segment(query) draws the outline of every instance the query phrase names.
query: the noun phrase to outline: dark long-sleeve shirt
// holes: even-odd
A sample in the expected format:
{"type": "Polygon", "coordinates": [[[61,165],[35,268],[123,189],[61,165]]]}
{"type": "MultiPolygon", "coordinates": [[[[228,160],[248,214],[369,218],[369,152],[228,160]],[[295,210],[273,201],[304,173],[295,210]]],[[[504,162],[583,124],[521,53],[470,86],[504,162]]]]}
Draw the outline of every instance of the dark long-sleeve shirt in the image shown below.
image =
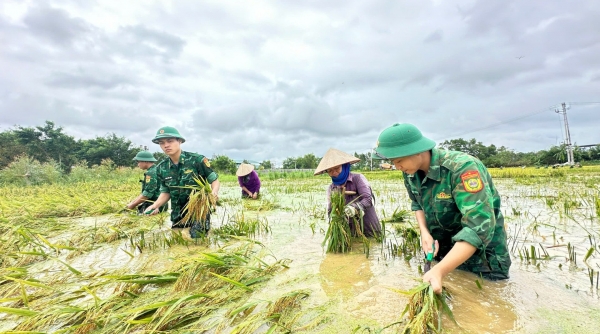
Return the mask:
{"type": "Polygon", "coordinates": [[[238,182],[241,188],[242,187],[246,187],[251,193],[255,193],[260,191],[261,183],[257,173],[253,170],[250,174],[246,175],[247,176],[238,177],[238,182]]]}

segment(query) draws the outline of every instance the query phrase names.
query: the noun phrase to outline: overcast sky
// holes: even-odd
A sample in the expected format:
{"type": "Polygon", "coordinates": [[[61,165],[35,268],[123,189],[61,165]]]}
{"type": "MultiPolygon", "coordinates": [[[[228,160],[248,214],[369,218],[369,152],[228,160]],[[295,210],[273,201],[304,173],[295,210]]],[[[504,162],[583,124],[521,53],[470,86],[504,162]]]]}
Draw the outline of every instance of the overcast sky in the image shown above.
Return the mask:
{"type": "MultiPolygon", "coordinates": [[[[521,151],[541,150],[562,142],[561,122],[553,110],[563,102],[600,102],[600,1],[498,0],[464,1],[357,1],[353,0],[317,1],[199,1],[47,0],[41,1],[1,0],[0,5],[0,131],[16,126],[37,126],[50,119],[77,138],[90,138],[115,133],[158,152],[151,140],[159,127],[166,125],[176,126],[187,140],[182,149],[207,155],[224,154],[234,159],[273,160],[280,164],[284,158],[312,153],[321,157],[330,146],[349,152],[367,152],[375,143],[379,132],[396,122],[413,122],[427,136],[439,142],[456,137],[471,138],[521,151]]],[[[568,112],[572,141],[582,145],[600,143],[600,104],[572,104],[568,112]]]]}

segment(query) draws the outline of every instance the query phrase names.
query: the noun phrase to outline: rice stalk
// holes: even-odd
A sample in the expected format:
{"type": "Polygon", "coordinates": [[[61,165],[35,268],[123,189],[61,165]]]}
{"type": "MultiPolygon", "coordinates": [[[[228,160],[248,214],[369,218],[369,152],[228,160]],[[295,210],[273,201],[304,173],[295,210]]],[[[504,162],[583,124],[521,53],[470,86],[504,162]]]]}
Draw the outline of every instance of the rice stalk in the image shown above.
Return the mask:
{"type": "Polygon", "coordinates": [[[401,316],[408,315],[408,321],[401,333],[408,333],[415,334],[426,333],[430,330],[436,333],[441,332],[441,317],[444,313],[455,323],[455,319],[451,310],[445,300],[451,298],[445,287],[440,295],[436,294],[429,283],[424,282],[411,290],[407,291],[392,289],[394,291],[409,296],[409,302],[406,306],[401,316]]]}
{"type": "Polygon", "coordinates": [[[212,189],[209,183],[203,178],[193,175],[193,179],[198,185],[182,187],[185,188],[192,189],[189,198],[188,202],[184,207],[182,211],[184,215],[182,219],[182,223],[201,222],[205,221],[207,216],[217,203],[214,196],[212,193],[212,189]]]}
{"type": "Polygon", "coordinates": [[[346,216],[344,210],[346,204],[344,190],[335,189],[331,194],[331,211],[329,225],[322,246],[327,245],[327,252],[336,253],[343,253],[348,252],[351,248],[351,233],[347,217],[346,216]]]}

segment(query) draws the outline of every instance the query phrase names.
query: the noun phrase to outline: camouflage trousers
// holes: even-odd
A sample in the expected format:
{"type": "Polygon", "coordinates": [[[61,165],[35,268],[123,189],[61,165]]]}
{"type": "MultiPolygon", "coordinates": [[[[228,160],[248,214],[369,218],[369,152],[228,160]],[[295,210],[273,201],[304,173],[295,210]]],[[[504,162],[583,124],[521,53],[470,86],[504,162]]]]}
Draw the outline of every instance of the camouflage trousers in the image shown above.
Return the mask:
{"type": "Polygon", "coordinates": [[[206,235],[210,229],[211,225],[210,220],[210,215],[209,213],[204,221],[190,222],[183,223],[181,222],[173,223],[171,228],[183,228],[190,227],[190,236],[193,238],[199,238],[206,235]]]}
{"type": "MultiPolygon", "coordinates": [[[[481,250],[477,250],[473,255],[462,264],[457,267],[457,269],[472,272],[485,278],[491,280],[501,280],[509,278],[509,268],[511,264],[510,258],[508,255],[505,261],[500,261],[500,258],[492,251],[482,252],[481,250]]],[[[443,240],[439,240],[439,249],[438,254],[435,259],[440,262],[454,245],[451,239],[447,239],[443,240]]]]}

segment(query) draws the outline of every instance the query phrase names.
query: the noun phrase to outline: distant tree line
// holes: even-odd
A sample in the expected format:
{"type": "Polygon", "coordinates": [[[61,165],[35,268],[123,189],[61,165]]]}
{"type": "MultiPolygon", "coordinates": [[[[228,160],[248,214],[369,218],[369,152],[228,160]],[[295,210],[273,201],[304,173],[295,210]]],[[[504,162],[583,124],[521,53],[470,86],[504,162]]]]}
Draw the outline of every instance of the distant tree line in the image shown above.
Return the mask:
{"type": "Polygon", "coordinates": [[[0,169],[6,167],[19,156],[25,155],[41,163],[53,161],[57,163],[63,171],[68,172],[72,166],[85,162],[88,166],[99,165],[106,159],[110,159],[116,166],[134,166],[132,159],[142,148],[134,145],[131,141],[124,137],[120,137],[113,133],[105,136],[92,139],[81,139],[77,140],[64,132],[62,127],[57,127],[53,121],[46,121],[43,126],[29,127],[18,126],[0,133],[0,169]]]}
{"type": "MultiPolygon", "coordinates": [[[[516,152],[503,146],[497,147],[492,144],[488,146],[476,141],[475,139],[467,140],[461,138],[457,139],[447,140],[440,144],[440,146],[447,149],[465,152],[478,158],[488,167],[498,167],[521,166],[525,165],[530,166],[539,166],[559,164],[567,162],[566,148],[565,145],[552,146],[547,150],[542,150],[535,152],[516,152]]],[[[573,154],[575,162],[600,161],[600,145],[586,149],[575,147],[573,149],[573,154]]]]}
{"type": "MultiPolygon", "coordinates": [[[[85,164],[89,167],[98,166],[105,160],[109,160],[116,166],[134,166],[132,159],[143,147],[134,145],[130,140],[113,133],[91,139],[77,139],[63,132],[63,128],[50,121],[46,121],[43,126],[29,127],[18,126],[0,133],[0,171],[21,156],[25,156],[41,163],[50,162],[56,163],[64,172],[68,173],[72,166],[85,164]]],[[[486,166],[491,167],[533,165],[550,165],[567,162],[565,145],[553,146],[548,149],[535,152],[516,152],[503,146],[499,147],[492,145],[487,146],[473,139],[467,140],[461,138],[443,141],[439,146],[443,148],[465,152],[482,160],[486,166]]],[[[303,156],[289,157],[283,161],[282,168],[287,169],[315,169],[322,158],[310,153],[303,156]]],[[[211,164],[214,170],[220,173],[234,174],[237,168],[236,163],[230,158],[224,155],[217,155],[212,157],[211,164]]],[[[576,162],[600,161],[600,145],[586,149],[574,147],[574,157],[576,162]]],[[[360,159],[359,163],[353,165],[353,169],[368,170],[372,166],[377,169],[382,161],[375,158],[371,162],[371,152],[353,154],[360,159]]],[[[271,169],[275,167],[270,160],[265,160],[260,164],[259,169],[271,169]]],[[[162,153],[153,153],[159,161],[167,156],[162,153]]]]}

